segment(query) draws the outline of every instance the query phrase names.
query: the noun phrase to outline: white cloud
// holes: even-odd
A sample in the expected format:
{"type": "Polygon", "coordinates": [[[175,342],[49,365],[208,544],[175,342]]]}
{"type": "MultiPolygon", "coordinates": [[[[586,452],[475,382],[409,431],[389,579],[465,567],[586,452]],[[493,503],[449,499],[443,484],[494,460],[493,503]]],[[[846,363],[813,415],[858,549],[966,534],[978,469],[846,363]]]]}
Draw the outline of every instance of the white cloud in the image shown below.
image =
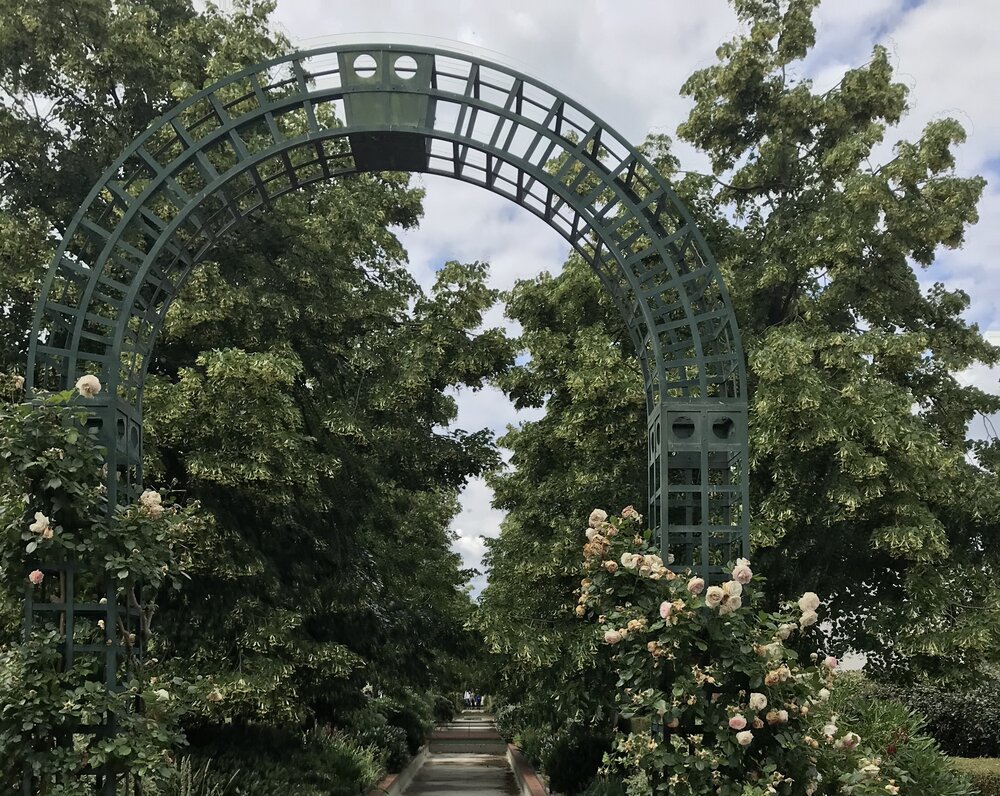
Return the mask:
{"type": "MultiPolygon", "coordinates": [[[[306,49],[330,43],[337,34],[358,33],[353,40],[437,38],[426,43],[452,48],[483,47],[496,53],[493,57],[560,89],[636,142],[652,131],[673,134],[691,104],[677,93],[691,71],[716,63],[715,48],[738,30],[735,16],[724,0],[682,3],[677,0],[573,0],[508,0],[502,4],[459,0],[368,0],[364,3],[321,0],[279,0],[276,17],[296,45],[306,49]]],[[[960,154],[960,174],[981,171],[1000,184],[1000,104],[993,99],[1000,81],[1000,60],[994,46],[1000,32],[1000,2],[988,0],[828,0],[818,10],[819,44],[805,67],[820,88],[834,84],[845,68],[863,63],[876,41],[888,46],[899,78],[911,86],[912,112],[901,127],[901,136],[915,138],[927,121],[946,115],[957,116],[969,130],[969,141],[960,154]]],[[[539,220],[487,192],[444,179],[427,178],[426,216],[419,231],[405,236],[414,275],[427,287],[440,264],[447,259],[491,261],[493,284],[505,288],[544,269],[558,271],[567,251],[564,242],[539,220]]],[[[982,205],[982,222],[970,232],[964,250],[946,253],[921,279],[964,289],[973,297],[968,317],[986,328],[1000,328],[1000,283],[992,260],[1000,249],[1000,190],[991,187],[982,205]]],[[[499,525],[484,484],[474,482],[466,492],[455,527],[463,529],[458,549],[472,562],[476,554],[478,529],[499,525]]],[[[517,416],[495,391],[459,394],[459,428],[501,428],[517,416]]],[[[683,144],[676,148],[685,168],[705,169],[706,159],[683,144]]],[[[488,326],[502,321],[498,310],[489,315],[488,326]]],[[[969,376],[994,380],[992,373],[969,376]]]]}

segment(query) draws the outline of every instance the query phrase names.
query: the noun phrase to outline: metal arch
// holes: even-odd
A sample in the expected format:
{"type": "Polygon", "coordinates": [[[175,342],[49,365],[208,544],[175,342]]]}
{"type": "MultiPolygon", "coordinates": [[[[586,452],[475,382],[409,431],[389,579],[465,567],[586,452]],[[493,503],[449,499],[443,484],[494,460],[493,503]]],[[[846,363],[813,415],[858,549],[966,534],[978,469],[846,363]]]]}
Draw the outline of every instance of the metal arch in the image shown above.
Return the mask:
{"type": "Polygon", "coordinates": [[[196,94],[156,121],[106,172],[73,219],[46,278],[36,310],[28,370],[29,386],[43,389],[70,386],[81,373],[98,371],[110,397],[94,410],[109,449],[109,493],[122,501],[141,487],[141,395],[148,360],[169,305],[193,267],[232,226],[280,196],[315,181],[362,171],[399,170],[441,174],[485,187],[534,212],[567,239],[596,272],[624,318],[641,362],[647,395],[650,522],[678,567],[689,566],[708,578],[719,578],[722,564],[748,549],[745,366],[739,333],[722,277],[701,235],[668,184],[622,136],[566,96],[518,72],[466,54],[389,44],[339,46],[293,54],[247,68],[196,94]],[[363,57],[371,58],[372,72],[360,68],[363,57]]]}

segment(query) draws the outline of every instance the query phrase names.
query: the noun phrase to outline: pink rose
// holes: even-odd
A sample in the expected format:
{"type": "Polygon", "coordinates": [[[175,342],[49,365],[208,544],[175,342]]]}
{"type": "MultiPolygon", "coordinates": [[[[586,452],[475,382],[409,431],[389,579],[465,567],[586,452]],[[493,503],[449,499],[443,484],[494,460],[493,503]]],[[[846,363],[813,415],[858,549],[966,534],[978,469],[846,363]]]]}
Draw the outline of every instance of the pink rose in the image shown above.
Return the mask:
{"type": "Polygon", "coordinates": [[[610,644],[614,644],[618,643],[622,640],[623,636],[619,631],[611,629],[605,632],[604,635],[604,639],[605,643],[610,644]]]}
{"type": "Polygon", "coordinates": [[[826,667],[832,670],[836,668],[838,664],[837,658],[833,656],[827,656],[824,661],[826,667]]]}
{"type": "Polygon", "coordinates": [[[41,584],[44,579],[44,575],[41,571],[36,569],[29,574],[29,580],[32,584],[36,586],[41,584]]]}
{"type": "Polygon", "coordinates": [[[659,607],[659,613],[662,619],[666,619],[670,617],[673,609],[672,603],[667,601],[663,601],[659,607]]]}
{"type": "Polygon", "coordinates": [[[736,566],[732,572],[732,576],[733,580],[738,582],[743,585],[749,583],[752,578],[753,573],[749,566],[749,560],[742,558],[737,560],[736,566]]]}
{"type": "Polygon", "coordinates": [[[736,731],[740,731],[745,729],[747,725],[747,721],[745,717],[739,714],[737,714],[730,718],[728,724],[729,728],[736,731]]]}
{"type": "Polygon", "coordinates": [[[705,582],[702,578],[694,577],[689,580],[687,585],[687,589],[692,595],[697,596],[703,592],[705,588],[705,582]]]}

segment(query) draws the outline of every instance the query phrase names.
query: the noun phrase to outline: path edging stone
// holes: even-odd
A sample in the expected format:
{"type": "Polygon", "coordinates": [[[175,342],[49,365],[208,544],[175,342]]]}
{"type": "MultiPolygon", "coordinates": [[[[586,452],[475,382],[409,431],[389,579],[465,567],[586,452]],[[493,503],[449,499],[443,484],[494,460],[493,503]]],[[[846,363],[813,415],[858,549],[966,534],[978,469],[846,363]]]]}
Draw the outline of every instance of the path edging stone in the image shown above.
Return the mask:
{"type": "Polygon", "coordinates": [[[520,750],[512,744],[507,743],[507,760],[514,774],[521,796],[548,796],[548,792],[530,763],[520,750]]]}
{"type": "Polygon", "coordinates": [[[365,796],[400,796],[411,783],[420,769],[426,761],[429,755],[429,744],[425,744],[401,772],[394,774],[389,774],[366,792],[365,796]]]}

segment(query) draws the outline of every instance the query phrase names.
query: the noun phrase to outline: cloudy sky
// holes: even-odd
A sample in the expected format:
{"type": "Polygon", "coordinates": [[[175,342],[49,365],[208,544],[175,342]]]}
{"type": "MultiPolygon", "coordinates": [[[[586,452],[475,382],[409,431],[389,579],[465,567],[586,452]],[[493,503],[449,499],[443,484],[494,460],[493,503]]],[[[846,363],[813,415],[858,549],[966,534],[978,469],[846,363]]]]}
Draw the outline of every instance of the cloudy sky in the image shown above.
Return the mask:
{"type": "MultiPolygon", "coordinates": [[[[677,92],[690,72],[715,63],[715,48],[740,30],[726,0],[449,0],[279,0],[274,20],[298,48],[307,49],[346,40],[403,40],[459,49],[477,48],[480,54],[522,70],[568,94],[636,143],[653,131],[672,135],[690,106],[677,92]]],[[[970,138],[959,154],[959,173],[985,175],[991,183],[980,206],[982,221],[970,233],[963,251],[946,253],[921,279],[964,289],[973,297],[968,316],[985,329],[1000,329],[1000,279],[991,254],[1000,250],[1000,102],[996,101],[1000,77],[1000,0],[825,0],[817,14],[819,41],[805,68],[820,89],[835,85],[845,69],[863,63],[877,42],[889,48],[898,79],[910,86],[912,111],[897,134],[912,139],[929,120],[952,115],[964,124],[970,138]]],[[[486,191],[441,178],[421,178],[428,191],[421,229],[404,235],[414,275],[429,286],[435,269],[447,259],[490,261],[494,285],[502,289],[544,270],[558,271],[568,251],[561,238],[536,218],[486,191]]],[[[456,545],[468,565],[476,565],[483,550],[482,536],[495,535],[502,515],[490,507],[490,490],[479,480],[469,485],[455,527],[459,535],[456,545]]],[[[488,427],[500,432],[530,415],[517,415],[502,395],[488,390],[458,395],[460,413],[456,426],[467,430],[488,427]]],[[[997,374],[981,368],[963,377],[991,390],[997,389],[997,374]]],[[[685,145],[676,147],[684,168],[703,169],[706,161],[685,145]]],[[[499,308],[492,322],[503,323],[499,308]]]]}

